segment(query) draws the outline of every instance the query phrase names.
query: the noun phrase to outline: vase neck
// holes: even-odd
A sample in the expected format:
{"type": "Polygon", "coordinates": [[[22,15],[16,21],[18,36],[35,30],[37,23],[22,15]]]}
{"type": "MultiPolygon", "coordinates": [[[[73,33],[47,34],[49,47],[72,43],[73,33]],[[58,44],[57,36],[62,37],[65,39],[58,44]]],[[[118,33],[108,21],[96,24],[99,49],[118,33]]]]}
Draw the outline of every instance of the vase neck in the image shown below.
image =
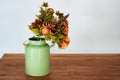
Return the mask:
{"type": "Polygon", "coordinates": [[[29,40],[29,44],[32,45],[42,45],[46,44],[45,40],[33,41],[35,40],[29,40]]]}

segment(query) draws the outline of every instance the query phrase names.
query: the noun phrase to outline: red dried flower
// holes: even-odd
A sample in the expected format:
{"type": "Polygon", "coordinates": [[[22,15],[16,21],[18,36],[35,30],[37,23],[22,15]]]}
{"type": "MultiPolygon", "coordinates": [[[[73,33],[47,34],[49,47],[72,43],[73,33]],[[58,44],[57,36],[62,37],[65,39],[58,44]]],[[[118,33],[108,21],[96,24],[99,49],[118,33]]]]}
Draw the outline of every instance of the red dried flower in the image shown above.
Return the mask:
{"type": "Polygon", "coordinates": [[[63,30],[63,35],[67,36],[68,34],[68,27],[65,27],[63,30]]]}
{"type": "Polygon", "coordinates": [[[67,19],[65,19],[63,23],[64,26],[68,26],[68,24],[69,24],[67,19]]]}

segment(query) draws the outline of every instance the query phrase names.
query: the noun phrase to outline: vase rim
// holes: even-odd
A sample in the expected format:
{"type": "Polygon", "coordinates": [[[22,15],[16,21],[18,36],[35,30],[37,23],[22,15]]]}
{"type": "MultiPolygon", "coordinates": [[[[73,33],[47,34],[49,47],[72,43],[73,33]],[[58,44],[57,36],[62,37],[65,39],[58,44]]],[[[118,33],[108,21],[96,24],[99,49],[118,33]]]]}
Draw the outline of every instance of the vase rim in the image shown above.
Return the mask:
{"type": "Polygon", "coordinates": [[[28,39],[31,41],[45,41],[45,38],[41,37],[32,37],[28,39]]]}

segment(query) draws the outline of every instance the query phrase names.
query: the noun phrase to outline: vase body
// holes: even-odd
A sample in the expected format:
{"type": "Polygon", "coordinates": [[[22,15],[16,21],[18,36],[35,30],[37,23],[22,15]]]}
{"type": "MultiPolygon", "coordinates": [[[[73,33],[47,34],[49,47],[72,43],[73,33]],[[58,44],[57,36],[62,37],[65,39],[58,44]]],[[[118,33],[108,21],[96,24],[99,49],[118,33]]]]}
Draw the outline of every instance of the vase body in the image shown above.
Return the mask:
{"type": "Polygon", "coordinates": [[[46,40],[33,41],[35,40],[29,40],[29,41],[26,47],[25,48],[25,73],[30,76],[42,76],[46,75],[50,73],[50,49],[49,45],[44,41],[46,40]]]}

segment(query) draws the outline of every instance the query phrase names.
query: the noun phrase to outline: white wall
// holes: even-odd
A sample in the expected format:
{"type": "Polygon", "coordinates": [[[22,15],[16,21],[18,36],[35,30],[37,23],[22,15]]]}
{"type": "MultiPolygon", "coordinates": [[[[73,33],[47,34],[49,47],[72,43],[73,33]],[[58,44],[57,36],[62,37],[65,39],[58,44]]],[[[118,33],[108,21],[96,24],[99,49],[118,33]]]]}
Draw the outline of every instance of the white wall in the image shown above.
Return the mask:
{"type": "Polygon", "coordinates": [[[49,6],[55,8],[53,9],[59,10],[65,13],[70,13],[69,22],[70,32],[71,41],[70,45],[67,49],[63,50],[58,49],[56,46],[52,48],[51,47],[51,52],[54,53],[94,53],[119,53],[120,51],[120,0],[1,0],[0,3],[0,51],[2,53],[19,53],[24,52],[24,46],[21,44],[28,38],[34,35],[32,33],[28,28],[27,25],[31,23],[34,19],[35,18],[35,14],[37,14],[40,6],[43,1],[47,1],[49,2],[49,6]]]}

